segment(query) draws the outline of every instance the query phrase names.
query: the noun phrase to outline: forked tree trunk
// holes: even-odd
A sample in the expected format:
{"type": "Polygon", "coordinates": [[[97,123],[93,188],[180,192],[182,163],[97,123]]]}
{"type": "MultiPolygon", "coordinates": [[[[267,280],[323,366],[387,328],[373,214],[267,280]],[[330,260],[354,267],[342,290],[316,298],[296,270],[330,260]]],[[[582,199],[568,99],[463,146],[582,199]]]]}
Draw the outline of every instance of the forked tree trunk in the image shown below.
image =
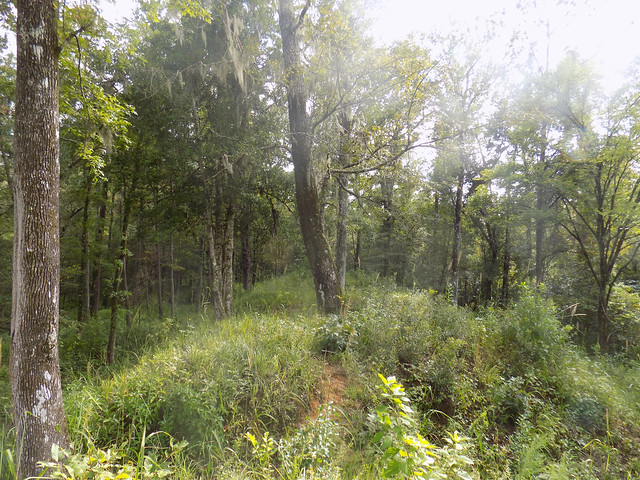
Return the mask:
{"type": "Polygon", "coordinates": [[[279,0],[279,20],[284,60],[285,78],[287,94],[291,144],[291,153],[294,169],[297,205],[304,244],[314,280],[318,308],[326,313],[340,312],[341,308],[341,290],[336,273],[329,245],[322,225],[322,215],[312,163],[312,146],[311,131],[307,109],[308,96],[302,73],[303,68],[300,56],[300,48],[297,35],[299,24],[305,14],[300,14],[298,19],[294,16],[292,0],[279,0]]]}
{"type": "Polygon", "coordinates": [[[69,442],[61,389],[58,347],[60,265],[59,226],[59,205],[58,78],[57,2],[50,0],[17,0],[17,71],[15,116],[14,215],[14,242],[10,371],[15,424],[17,479],[38,476],[43,470],[36,465],[38,461],[50,460],[52,444],[67,448],[69,442]]]}

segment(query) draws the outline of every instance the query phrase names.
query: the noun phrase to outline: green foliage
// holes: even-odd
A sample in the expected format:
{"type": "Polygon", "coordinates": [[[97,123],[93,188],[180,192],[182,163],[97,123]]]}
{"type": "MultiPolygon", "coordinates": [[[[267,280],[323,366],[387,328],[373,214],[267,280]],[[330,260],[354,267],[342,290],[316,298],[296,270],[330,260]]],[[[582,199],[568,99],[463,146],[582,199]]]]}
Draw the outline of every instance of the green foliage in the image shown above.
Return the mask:
{"type": "Polygon", "coordinates": [[[125,480],[130,479],[147,480],[177,477],[176,465],[180,466],[182,452],[186,446],[186,442],[176,443],[170,437],[168,447],[164,448],[149,448],[145,443],[163,433],[157,432],[147,437],[143,435],[138,457],[135,463],[126,461],[125,453],[112,449],[102,450],[91,446],[86,453],[75,453],[70,450],[60,448],[54,445],[52,449],[52,460],[39,463],[45,470],[41,478],[72,480],[125,480]]]}
{"type": "Polygon", "coordinates": [[[413,409],[402,385],[393,377],[386,378],[380,374],[379,376],[383,383],[380,387],[383,404],[377,407],[372,418],[380,428],[373,438],[373,443],[378,443],[382,453],[380,460],[383,467],[382,478],[423,478],[434,479],[445,478],[471,480],[472,476],[467,471],[474,462],[465,455],[466,439],[459,436],[457,432],[448,436],[449,447],[438,448],[422,437],[418,431],[418,426],[413,409]]]}
{"type": "Polygon", "coordinates": [[[317,417],[301,427],[296,429],[293,435],[282,440],[279,444],[279,453],[281,461],[281,467],[284,478],[291,479],[304,478],[308,473],[312,478],[315,474],[318,478],[330,478],[338,474],[339,470],[335,465],[335,459],[338,448],[342,446],[340,437],[343,432],[343,428],[338,421],[338,411],[330,404],[320,405],[317,417]]]}
{"type": "Polygon", "coordinates": [[[251,455],[245,473],[265,479],[282,479],[291,480],[303,478],[334,478],[340,473],[335,464],[335,456],[340,445],[339,439],[343,429],[337,421],[337,415],[335,409],[329,404],[324,404],[319,407],[316,419],[306,419],[305,424],[295,429],[292,434],[277,441],[266,431],[258,438],[248,431],[244,436],[251,444],[251,455]]]}
{"type": "MultiPolygon", "coordinates": [[[[110,371],[100,365],[99,358],[86,362],[94,347],[74,343],[80,351],[72,362],[64,357],[74,353],[66,347],[61,350],[67,378],[65,401],[78,464],[90,453],[111,450],[113,476],[128,465],[138,468],[145,454],[174,471],[168,478],[274,479],[323,478],[379,479],[386,475],[407,478],[424,468],[424,478],[464,478],[465,471],[473,478],[578,478],[593,479],[636,478],[640,472],[640,455],[638,366],[632,362],[620,363],[616,358],[590,357],[571,344],[552,307],[539,290],[525,289],[513,308],[473,312],[453,306],[430,293],[409,291],[362,277],[348,299],[349,310],[341,317],[302,316],[296,299],[280,313],[245,315],[217,323],[192,321],[185,313],[174,320],[139,317],[130,333],[122,332],[123,348],[146,348],[145,353],[130,356],[110,371]],[[342,324],[353,329],[342,352],[330,354],[331,367],[323,366],[327,356],[318,354],[318,332],[342,332],[342,324]],[[190,443],[179,456],[165,460],[172,447],[185,440],[190,443]],[[396,378],[385,378],[380,387],[377,372],[384,366],[396,378]],[[315,416],[315,404],[333,401],[315,416]]],[[[252,304],[263,305],[279,285],[313,299],[313,285],[301,286],[299,273],[293,273],[250,291],[252,304]]],[[[8,424],[3,439],[4,474],[6,480],[13,442],[8,424]]],[[[91,331],[101,332],[100,320],[92,320],[80,334],[89,341],[91,331]]],[[[69,322],[62,334],[68,347],[75,326],[69,322]]]]}
{"type": "Polygon", "coordinates": [[[314,311],[315,298],[312,281],[307,272],[300,270],[267,280],[256,285],[249,291],[240,294],[236,300],[237,310],[244,313],[260,312],[264,313],[289,312],[297,311],[301,313],[310,313],[314,311]]]}
{"type": "Polygon", "coordinates": [[[88,444],[89,440],[102,449],[113,443],[133,445],[139,444],[145,429],[152,431],[162,430],[215,457],[222,455],[226,447],[242,432],[252,428],[280,432],[297,416],[300,408],[309,403],[309,396],[318,374],[317,363],[311,356],[312,335],[294,321],[273,316],[257,317],[222,322],[206,333],[203,325],[160,351],[142,356],[137,366],[102,381],[79,382],[71,386],[66,396],[69,423],[78,445],[88,444]]]}
{"type": "Polygon", "coordinates": [[[530,371],[533,366],[540,367],[544,366],[546,370],[552,370],[554,362],[561,357],[562,351],[567,344],[570,327],[563,327],[558,318],[553,303],[544,297],[544,290],[531,288],[525,284],[521,288],[520,297],[512,308],[503,311],[487,310],[487,339],[489,347],[499,349],[500,356],[505,358],[510,369],[513,373],[520,374],[530,371]]]}
{"type": "Polygon", "coordinates": [[[357,325],[352,324],[349,318],[336,315],[331,315],[325,319],[317,330],[315,335],[316,343],[316,347],[319,351],[329,353],[339,353],[345,351],[350,345],[357,341],[357,325]]]}
{"type": "Polygon", "coordinates": [[[611,343],[615,350],[623,351],[627,358],[636,360],[640,359],[640,294],[631,286],[616,284],[613,288],[609,305],[609,313],[611,317],[611,343]]]}

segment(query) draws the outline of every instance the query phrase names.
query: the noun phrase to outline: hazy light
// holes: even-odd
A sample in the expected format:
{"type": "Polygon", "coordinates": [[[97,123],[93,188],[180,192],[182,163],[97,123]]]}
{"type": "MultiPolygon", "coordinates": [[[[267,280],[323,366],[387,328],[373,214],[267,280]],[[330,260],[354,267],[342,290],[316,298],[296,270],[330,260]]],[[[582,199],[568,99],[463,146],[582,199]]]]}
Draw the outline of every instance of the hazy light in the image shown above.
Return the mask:
{"type": "Polygon", "coordinates": [[[603,77],[603,84],[607,90],[612,90],[621,84],[626,69],[631,65],[638,54],[637,46],[640,41],[640,0],[449,0],[436,2],[423,0],[372,0],[370,12],[373,19],[372,34],[380,44],[388,44],[404,38],[410,33],[424,34],[462,32],[480,37],[490,32],[495,36],[487,53],[494,61],[503,58],[514,33],[518,33],[521,44],[527,44],[540,62],[546,62],[548,46],[549,63],[552,67],[570,50],[576,50],[582,58],[592,60],[603,77]]]}

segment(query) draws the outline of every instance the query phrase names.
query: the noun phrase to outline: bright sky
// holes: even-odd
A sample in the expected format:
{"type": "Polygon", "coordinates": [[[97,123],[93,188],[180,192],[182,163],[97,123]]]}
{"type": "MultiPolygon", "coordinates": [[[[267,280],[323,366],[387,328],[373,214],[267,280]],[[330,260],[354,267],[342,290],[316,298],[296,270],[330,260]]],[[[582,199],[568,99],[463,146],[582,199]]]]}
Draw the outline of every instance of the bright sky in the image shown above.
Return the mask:
{"type": "Polygon", "coordinates": [[[518,31],[525,34],[529,42],[535,42],[537,46],[536,54],[542,61],[546,56],[546,48],[549,43],[549,59],[552,67],[570,48],[578,51],[581,57],[594,61],[603,76],[603,82],[609,91],[622,84],[625,71],[635,59],[640,59],[640,0],[448,0],[440,1],[418,0],[368,0],[373,4],[374,30],[387,42],[409,32],[428,34],[438,30],[446,32],[456,28],[473,34],[487,31],[489,23],[493,22],[497,39],[492,46],[493,52],[487,52],[495,58],[502,58],[513,32],[518,31]],[[549,25],[550,41],[547,42],[547,21],[549,25]]]}
{"type": "MultiPolygon", "coordinates": [[[[599,68],[606,88],[612,90],[621,84],[625,70],[636,58],[640,58],[640,0],[367,0],[374,21],[372,34],[383,44],[406,37],[411,32],[428,34],[439,30],[444,32],[458,28],[462,31],[474,32],[485,32],[490,19],[494,22],[497,39],[493,45],[491,55],[495,58],[501,58],[512,33],[517,30],[524,33],[530,41],[537,43],[537,54],[544,59],[547,45],[547,21],[549,21],[550,41],[549,57],[552,65],[560,59],[568,49],[576,49],[583,58],[593,60],[599,68]],[[535,3],[535,7],[518,7],[535,3]]],[[[112,21],[130,15],[135,4],[134,0],[116,0],[113,4],[108,0],[102,0],[104,15],[112,21]]]]}

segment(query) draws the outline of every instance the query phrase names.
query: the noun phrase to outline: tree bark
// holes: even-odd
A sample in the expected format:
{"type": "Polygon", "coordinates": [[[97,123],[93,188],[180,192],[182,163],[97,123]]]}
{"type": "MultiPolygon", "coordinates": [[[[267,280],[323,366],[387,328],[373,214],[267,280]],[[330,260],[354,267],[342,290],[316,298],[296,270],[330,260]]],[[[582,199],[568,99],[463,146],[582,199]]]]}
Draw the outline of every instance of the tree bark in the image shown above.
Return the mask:
{"type": "Polygon", "coordinates": [[[196,306],[195,310],[198,314],[203,305],[204,299],[203,295],[204,277],[204,264],[206,257],[206,251],[204,243],[204,238],[200,236],[199,247],[198,277],[197,291],[196,294],[196,306]]]}
{"type": "Polygon", "coordinates": [[[300,49],[297,34],[299,23],[304,18],[304,10],[297,21],[294,16],[292,0],[281,0],[279,4],[279,21],[281,33],[287,93],[292,157],[296,189],[296,198],[303,240],[314,280],[318,308],[326,313],[339,312],[342,306],[341,298],[342,294],[331,255],[330,248],[322,225],[322,214],[318,199],[318,193],[312,163],[312,148],[311,131],[307,106],[308,94],[305,87],[300,56],[300,49]]]}
{"type": "Polygon", "coordinates": [[[251,232],[251,222],[249,216],[242,221],[241,244],[241,266],[243,290],[248,291],[253,285],[252,263],[251,232]]]}
{"type": "Polygon", "coordinates": [[[511,266],[510,241],[510,231],[508,226],[505,231],[505,242],[503,254],[502,282],[501,300],[504,307],[506,306],[509,300],[510,294],[510,270],[511,266]]]}
{"type": "Polygon", "coordinates": [[[361,266],[361,231],[359,228],[356,233],[355,247],[354,252],[354,270],[360,270],[361,266]]]}
{"type": "Polygon", "coordinates": [[[85,169],[85,180],[86,184],[85,195],[85,199],[83,207],[82,229],[81,238],[81,258],[80,262],[81,272],[81,290],[78,308],[78,315],[77,320],[80,326],[88,321],[90,305],[91,281],[90,256],[89,253],[89,218],[90,198],[93,184],[87,167],[85,169]]]}
{"type": "MultiPolygon", "coordinates": [[[[344,173],[337,174],[337,202],[338,206],[337,210],[336,231],[336,267],[340,288],[344,290],[346,282],[347,258],[347,224],[349,201],[349,195],[347,190],[348,176],[344,173]]],[[[352,116],[350,111],[343,109],[340,115],[339,121],[341,129],[340,136],[338,160],[338,165],[342,168],[348,163],[348,142],[352,127],[352,116]]]]}
{"type": "Polygon", "coordinates": [[[175,309],[176,305],[175,296],[175,286],[174,263],[174,253],[173,234],[174,233],[170,232],[169,241],[169,253],[170,273],[170,304],[171,318],[175,318],[175,309]]]}
{"type": "Polygon", "coordinates": [[[458,305],[459,279],[459,265],[461,253],[461,230],[463,199],[464,172],[462,168],[458,176],[458,181],[456,189],[456,197],[454,209],[454,232],[451,267],[451,280],[452,294],[451,301],[453,305],[458,305]]]}
{"type": "Polygon", "coordinates": [[[58,346],[60,267],[59,226],[59,206],[58,75],[57,3],[52,0],[18,0],[17,5],[17,81],[16,86],[14,192],[14,242],[10,373],[15,422],[17,478],[22,479],[41,474],[36,462],[50,459],[52,444],[67,447],[69,442],[62,398],[58,346]]]}
{"type": "Polygon", "coordinates": [[[394,180],[387,178],[381,181],[382,208],[385,215],[382,224],[383,247],[381,275],[385,277],[389,276],[391,260],[390,259],[392,244],[394,218],[393,213],[393,194],[394,180]]]}
{"type": "MultiPolygon", "coordinates": [[[[536,207],[535,230],[535,247],[536,251],[535,264],[535,277],[536,285],[543,283],[544,277],[544,243],[546,227],[543,216],[546,204],[546,198],[545,189],[543,183],[543,178],[538,178],[536,189],[536,207]]],[[[541,147],[539,164],[541,176],[546,169],[546,134],[541,147]]]]}
{"type": "Polygon", "coordinates": [[[207,232],[207,243],[209,254],[209,270],[211,279],[210,292],[210,296],[215,318],[220,319],[224,318],[224,313],[221,289],[221,279],[219,265],[217,258],[217,254],[218,248],[216,240],[216,223],[213,217],[213,209],[210,196],[206,193],[205,205],[205,209],[207,232]]]}
{"type": "Polygon", "coordinates": [[[92,300],[90,304],[90,312],[92,317],[96,317],[98,313],[101,304],[102,268],[102,252],[105,233],[108,192],[108,186],[107,182],[103,182],[102,187],[102,194],[100,199],[100,203],[97,214],[97,221],[95,233],[94,244],[95,252],[93,262],[92,295],[92,300]]]}
{"type": "Polygon", "coordinates": [[[234,278],[233,269],[234,238],[235,228],[235,206],[232,199],[227,207],[226,212],[224,226],[224,241],[222,247],[221,258],[222,276],[222,293],[224,316],[229,317],[233,315],[233,282],[234,278]]]}
{"type": "Polygon", "coordinates": [[[123,191],[123,201],[121,234],[119,254],[116,265],[113,282],[113,289],[110,302],[111,308],[109,337],[107,351],[106,363],[111,366],[115,360],[116,335],[117,331],[117,318],[121,288],[124,279],[127,256],[129,219],[131,207],[131,200],[130,198],[135,190],[135,175],[129,194],[125,188],[123,191]]]}

